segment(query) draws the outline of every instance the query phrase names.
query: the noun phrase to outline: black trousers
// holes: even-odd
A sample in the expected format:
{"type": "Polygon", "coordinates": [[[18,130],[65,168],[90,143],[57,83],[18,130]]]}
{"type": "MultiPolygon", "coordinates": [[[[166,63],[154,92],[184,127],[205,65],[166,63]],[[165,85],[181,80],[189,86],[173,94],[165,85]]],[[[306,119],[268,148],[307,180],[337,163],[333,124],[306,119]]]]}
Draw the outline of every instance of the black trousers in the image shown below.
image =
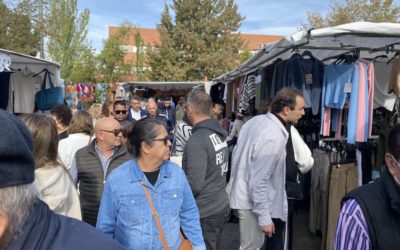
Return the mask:
{"type": "Polygon", "coordinates": [[[217,250],[219,238],[223,228],[229,217],[230,209],[228,206],[227,208],[220,212],[214,215],[207,217],[201,218],[200,221],[201,227],[207,250],[217,250]]]}
{"type": "Polygon", "coordinates": [[[264,243],[265,248],[263,249],[268,250],[283,250],[284,248],[284,236],[285,226],[285,222],[279,219],[274,219],[273,217],[274,228],[275,226],[275,233],[270,239],[266,234],[265,241],[265,245],[264,243]]]}

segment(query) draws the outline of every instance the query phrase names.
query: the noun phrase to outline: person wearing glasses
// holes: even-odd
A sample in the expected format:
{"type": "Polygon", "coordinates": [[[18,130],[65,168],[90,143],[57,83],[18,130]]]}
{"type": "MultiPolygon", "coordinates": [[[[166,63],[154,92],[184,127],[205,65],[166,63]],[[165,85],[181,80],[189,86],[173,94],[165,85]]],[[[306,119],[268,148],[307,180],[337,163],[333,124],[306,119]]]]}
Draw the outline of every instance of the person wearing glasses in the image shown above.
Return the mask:
{"type": "Polygon", "coordinates": [[[187,179],[181,168],[168,160],[170,152],[171,143],[164,125],[158,118],[144,118],[135,123],[128,137],[130,148],[135,158],[123,164],[111,173],[106,181],[103,196],[101,202],[96,228],[109,235],[120,244],[128,249],[178,249],[182,241],[180,228],[195,249],[206,249],[200,225],[199,212],[187,179]],[[152,210],[149,201],[153,204],[161,229],[157,225],[156,219],[152,216],[152,210]]]}
{"type": "Polygon", "coordinates": [[[121,164],[133,158],[132,155],[128,152],[126,148],[122,143],[122,128],[118,121],[110,117],[101,119],[96,123],[95,130],[95,134],[96,138],[87,146],[77,151],[74,159],[71,165],[70,172],[75,183],[78,184],[82,213],[82,220],[94,226],[96,225],[98,211],[105,181],[108,175],[121,164]]]}
{"type": "Polygon", "coordinates": [[[114,102],[113,109],[114,117],[120,124],[122,128],[125,128],[129,126],[131,122],[129,121],[127,117],[128,115],[128,108],[126,102],[122,100],[118,100],[114,102]]]}
{"type": "Polygon", "coordinates": [[[388,135],[387,146],[387,152],[385,155],[385,161],[386,165],[383,169],[380,179],[356,189],[347,194],[342,201],[342,206],[335,235],[334,249],[368,249],[398,249],[400,244],[400,140],[400,125],[398,124],[392,128],[388,135]]]}

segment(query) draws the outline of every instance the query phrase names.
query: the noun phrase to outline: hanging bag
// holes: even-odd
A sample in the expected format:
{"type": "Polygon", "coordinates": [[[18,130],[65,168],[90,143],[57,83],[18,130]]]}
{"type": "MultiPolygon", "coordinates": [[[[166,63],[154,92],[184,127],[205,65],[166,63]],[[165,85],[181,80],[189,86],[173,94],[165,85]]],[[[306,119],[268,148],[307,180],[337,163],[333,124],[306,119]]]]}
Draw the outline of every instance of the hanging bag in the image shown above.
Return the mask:
{"type": "Polygon", "coordinates": [[[49,73],[46,69],[42,84],[41,90],[36,94],[35,99],[36,104],[39,110],[48,110],[52,108],[56,105],[59,104],[64,104],[63,91],[61,87],[54,87],[54,85],[49,73]],[[46,78],[48,78],[50,88],[46,89],[46,78]]]}
{"type": "MultiPolygon", "coordinates": [[[[152,215],[156,223],[160,236],[164,250],[168,250],[168,247],[164,232],[163,231],[161,224],[159,220],[158,215],[153,205],[152,199],[151,198],[144,184],[143,187],[147,199],[150,206],[152,215]]],[[[189,240],[185,239],[181,233],[182,240],[181,244],[178,249],[179,250],[192,250],[192,246],[189,240]]]]}

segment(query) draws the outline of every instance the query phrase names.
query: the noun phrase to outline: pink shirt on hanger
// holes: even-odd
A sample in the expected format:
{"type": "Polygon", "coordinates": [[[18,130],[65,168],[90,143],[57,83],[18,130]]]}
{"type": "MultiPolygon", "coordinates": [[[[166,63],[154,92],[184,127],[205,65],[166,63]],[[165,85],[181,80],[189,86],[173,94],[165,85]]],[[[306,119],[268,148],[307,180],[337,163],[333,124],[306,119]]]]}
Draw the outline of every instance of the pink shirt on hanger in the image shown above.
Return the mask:
{"type": "Polygon", "coordinates": [[[365,79],[366,69],[365,65],[361,62],[357,60],[356,64],[359,69],[359,89],[357,95],[358,93],[358,106],[359,108],[357,113],[356,130],[356,141],[360,142],[364,142],[365,140],[365,129],[369,129],[365,127],[365,112],[364,108],[367,107],[367,101],[365,97],[365,91],[367,87],[368,89],[368,84],[365,79]]]}

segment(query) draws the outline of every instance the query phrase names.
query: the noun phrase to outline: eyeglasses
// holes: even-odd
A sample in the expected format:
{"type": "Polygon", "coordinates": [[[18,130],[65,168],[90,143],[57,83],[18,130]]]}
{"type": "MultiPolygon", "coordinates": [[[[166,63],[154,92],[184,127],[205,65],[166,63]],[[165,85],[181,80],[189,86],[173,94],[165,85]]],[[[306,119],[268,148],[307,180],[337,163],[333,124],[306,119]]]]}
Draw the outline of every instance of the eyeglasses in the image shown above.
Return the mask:
{"type": "Polygon", "coordinates": [[[169,140],[169,136],[167,134],[166,136],[162,138],[158,138],[150,140],[149,141],[149,142],[156,141],[163,141],[165,145],[167,145],[169,140]]]}
{"type": "Polygon", "coordinates": [[[125,115],[127,112],[127,110],[115,110],[114,113],[118,115],[122,113],[123,114],[125,115]]]}
{"type": "Polygon", "coordinates": [[[111,133],[115,134],[113,135],[117,137],[119,134],[123,132],[123,129],[114,129],[112,130],[100,130],[102,131],[110,133],[111,133]]]}

